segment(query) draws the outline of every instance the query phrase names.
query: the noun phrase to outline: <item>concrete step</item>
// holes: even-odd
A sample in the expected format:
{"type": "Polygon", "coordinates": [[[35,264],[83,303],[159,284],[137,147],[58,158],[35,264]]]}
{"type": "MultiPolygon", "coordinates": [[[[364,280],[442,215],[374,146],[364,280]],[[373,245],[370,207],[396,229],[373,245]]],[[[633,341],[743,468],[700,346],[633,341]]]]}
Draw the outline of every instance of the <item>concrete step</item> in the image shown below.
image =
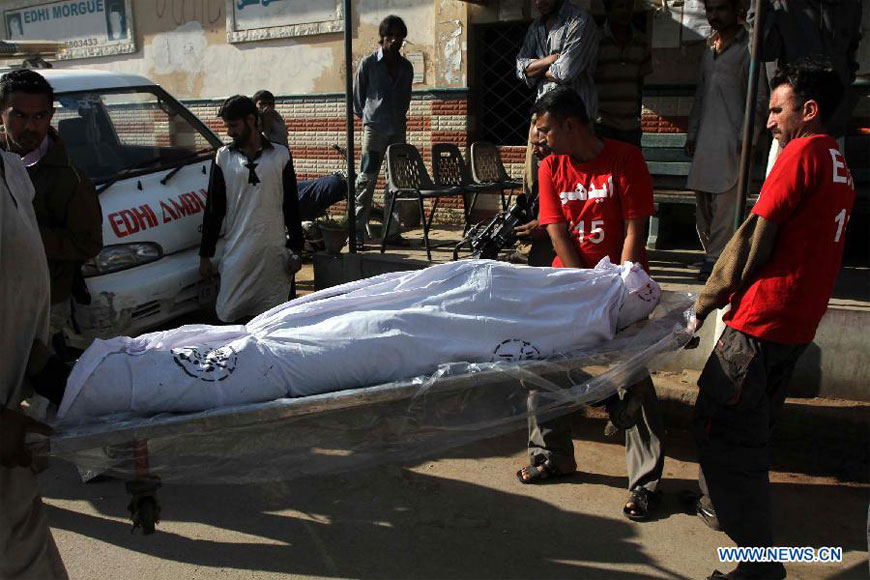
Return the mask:
{"type": "MultiPolygon", "coordinates": [[[[870,402],[823,398],[799,398],[789,397],[774,430],[772,449],[773,464],[777,470],[820,476],[834,476],[843,481],[870,483],[870,402]]],[[[680,372],[654,372],[653,377],[669,437],[690,436],[693,408],[698,393],[697,386],[698,371],[687,370],[680,372]]],[[[603,408],[586,407],[579,413],[586,417],[604,420],[607,415],[603,408]]]]}

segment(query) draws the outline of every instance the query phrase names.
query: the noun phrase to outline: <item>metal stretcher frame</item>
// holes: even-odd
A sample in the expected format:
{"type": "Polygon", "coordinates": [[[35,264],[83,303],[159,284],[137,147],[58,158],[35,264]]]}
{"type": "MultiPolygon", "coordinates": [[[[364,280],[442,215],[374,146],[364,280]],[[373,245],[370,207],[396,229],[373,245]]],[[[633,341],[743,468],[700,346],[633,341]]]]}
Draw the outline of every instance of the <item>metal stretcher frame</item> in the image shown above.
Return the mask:
{"type": "Polygon", "coordinates": [[[526,423],[528,391],[538,390],[538,412],[544,419],[567,413],[584,404],[595,403],[638,381],[653,367],[657,356],[680,349],[691,338],[684,329],[692,299],[688,294],[667,293],[651,319],[634,325],[598,347],[545,360],[444,365],[433,375],[364,388],[342,390],[303,397],[179,415],[166,414],[148,418],[108,419],[83,425],[56,425],[59,433],[51,438],[51,455],[72,461],[81,467],[128,479],[159,477],[164,481],[186,481],[206,483],[241,483],[277,480],[364,467],[391,461],[408,461],[474,441],[516,430],[526,423]]]}

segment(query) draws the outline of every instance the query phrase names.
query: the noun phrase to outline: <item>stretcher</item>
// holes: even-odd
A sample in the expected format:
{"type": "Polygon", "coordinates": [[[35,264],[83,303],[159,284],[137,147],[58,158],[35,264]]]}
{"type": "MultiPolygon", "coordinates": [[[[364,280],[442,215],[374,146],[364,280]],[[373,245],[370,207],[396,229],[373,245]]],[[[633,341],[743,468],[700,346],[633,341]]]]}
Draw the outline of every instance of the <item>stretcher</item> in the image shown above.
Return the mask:
{"type": "Polygon", "coordinates": [[[529,393],[534,391],[538,416],[546,420],[601,401],[634,384],[660,365],[663,357],[680,350],[692,338],[686,327],[692,302],[690,294],[666,292],[652,316],[618,333],[614,339],[598,346],[541,360],[521,360],[472,364],[454,363],[441,366],[435,374],[363,388],[349,389],[193,413],[163,414],[148,418],[106,417],[88,423],[56,424],[57,433],[50,438],[48,455],[73,462],[81,471],[109,475],[126,481],[132,497],[130,509],[134,524],[150,534],[160,514],[155,491],[164,482],[227,483],[264,482],[357,469],[379,464],[418,460],[464,444],[518,430],[526,424],[529,393]]]}

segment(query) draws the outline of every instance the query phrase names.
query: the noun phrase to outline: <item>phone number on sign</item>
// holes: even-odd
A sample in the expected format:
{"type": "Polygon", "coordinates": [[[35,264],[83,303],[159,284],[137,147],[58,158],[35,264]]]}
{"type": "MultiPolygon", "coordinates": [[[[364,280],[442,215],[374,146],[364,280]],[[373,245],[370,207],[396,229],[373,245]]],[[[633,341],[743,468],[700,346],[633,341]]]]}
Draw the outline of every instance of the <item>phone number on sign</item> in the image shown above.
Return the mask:
{"type": "Polygon", "coordinates": [[[90,47],[99,45],[99,38],[87,38],[85,39],[74,39],[66,42],[69,48],[75,48],[90,47]]]}

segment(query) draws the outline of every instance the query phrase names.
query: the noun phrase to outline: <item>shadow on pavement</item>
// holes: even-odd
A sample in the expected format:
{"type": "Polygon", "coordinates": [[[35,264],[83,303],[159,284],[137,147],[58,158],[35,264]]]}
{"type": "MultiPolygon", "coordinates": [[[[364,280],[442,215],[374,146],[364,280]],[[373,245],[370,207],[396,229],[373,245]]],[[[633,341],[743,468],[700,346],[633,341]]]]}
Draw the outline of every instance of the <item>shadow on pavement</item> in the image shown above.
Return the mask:
{"type": "MultiPolygon", "coordinates": [[[[305,479],[271,486],[174,486],[163,493],[164,513],[176,522],[195,522],[252,536],[256,540],[249,543],[222,543],[161,531],[152,536],[131,535],[129,524],[48,505],[48,516],[52,526],[163,559],[211,567],[338,577],[381,578],[446,578],[576,577],[609,579],[675,576],[672,571],[661,568],[637,548],[633,524],[564,511],[522,493],[505,493],[471,484],[388,467],[347,475],[305,479]],[[648,576],[616,571],[610,566],[614,561],[646,566],[657,574],[648,576]]],[[[93,491],[108,501],[95,506],[109,517],[124,517],[120,482],[105,482],[93,491]]],[[[44,488],[47,497],[57,497],[56,482],[49,482],[44,488]]]]}
{"type": "MultiPolygon", "coordinates": [[[[166,524],[153,536],[131,535],[126,512],[126,493],[118,480],[82,486],[70,465],[55,465],[41,480],[45,498],[87,499],[100,516],[48,505],[50,525],[110,544],[166,560],[211,567],[336,577],[385,578],[401,577],[438,578],[472,578],[563,577],[604,578],[680,577],[645,554],[638,536],[639,527],[686,512],[678,497],[681,490],[697,488],[695,480],[666,477],[661,485],[665,495],[653,522],[639,524],[561,509],[539,498],[546,491],[519,484],[508,492],[391,466],[256,486],[208,485],[168,485],[160,492],[164,519],[173,523],[171,532],[166,524]],[[249,536],[248,544],[236,536],[228,542],[199,539],[198,524],[249,536]],[[648,576],[614,570],[613,564],[631,565],[648,570],[648,576]]],[[[774,504],[776,542],[783,546],[841,546],[845,552],[866,551],[867,488],[804,481],[777,481],[771,485],[774,504]]],[[[625,489],[627,478],[584,471],[583,440],[603,439],[611,453],[623,453],[620,438],[602,438],[602,421],[581,419],[574,434],[580,473],[546,485],[576,486],[578,502],[583,502],[585,485],[625,489]]],[[[478,458],[515,456],[525,443],[524,433],[519,432],[441,454],[445,458],[469,459],[472,470],[478,458]]],[[[684,436],[671,436],[668,456],[692,457],[691,442],[684,436]]],[[[777,478],[799,479],[798,474],[778,474],[777,478]]],[[[856,569],[843,572],[838,578],[854,577],[856,569]]]]}

